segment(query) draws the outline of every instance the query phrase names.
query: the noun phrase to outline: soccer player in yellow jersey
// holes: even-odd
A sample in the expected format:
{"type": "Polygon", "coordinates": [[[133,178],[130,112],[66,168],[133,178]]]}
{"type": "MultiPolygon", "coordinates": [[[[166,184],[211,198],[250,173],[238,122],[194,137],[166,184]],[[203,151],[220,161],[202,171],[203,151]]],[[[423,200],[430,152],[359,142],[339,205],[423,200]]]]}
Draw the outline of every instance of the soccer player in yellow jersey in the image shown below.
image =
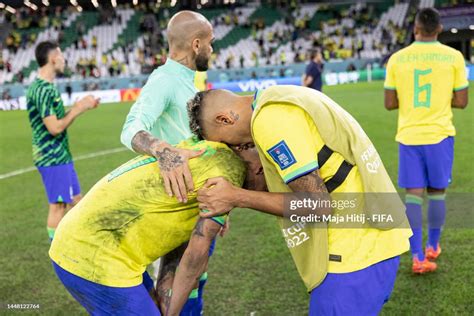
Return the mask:
{"type": "Polygon", "coordinates": [[[398,128],[396,140],[399,144],[399,171],[398,180],[399,186],[406,189],[406,210],[413,232],[410,242],[413,259],[412,272],[420,274],[435,271],[438,266],[433,261],[442,253],[439,244],[442,227],[445,221],[446,208],[445,203],[445,192],[451,180],[455,129],[452,120],[452,108],[466,108],[468,101],[468,84],[463,55],[459,51],[437,42],[437,36],[442,30],[439,13],[433,7],[419,10],[415,20],[415,42],[392,55],[388,61],[385,85],[385,107],[389,110],[399,109],[398,128]],[[422,242],[422,211],[423,195],[426,190],[429,199],[428,214],[428,238],[424,253],[422,242]]]}
{"type": "MultiPolygon", "coordinates": [[[[49,252],[55,270],[60,280],[75,299],[80,302],[89,313],[95,315],[161,315],[149,293],[154,284],[145,271],[147,265],[159,258],[168,254],[192,238],[180,263],[180,269],[193,280],[188,283],[178,282],[173,290],[177,297],[182,298],[178,311],[186,301],[196,281],[203,272],[207,263],[209,247],[226,219],[222,217],[215,217],[211,219],[199,219],[199,211],[195,193],[189,193],[186,203],[181,203],[174,197],[170,197],[165,189],[156,158],[149,156],[138,156],[113,171],[100,180],[86,195],[81,202],[64,217],[57,230],[49,252]]],[[[191,139],[180,143],[176,147],[191,150],[207,150],[203,155],[188,161],[196,189],[202,187],[207,179],[218,176],[222,176],[235,185],[241,187],[245,177],[245,166],[241,159],[237,156],[224,144],[191,139]]],[[[164,292],[171,287],[168,273],[160,276],[157,288],[161,300],[164,292]]],[[[163,269],[168,272],[175,273],[165,262],[163,269]]],[[[172,161],[162,161],[160,166],[165,166],[172,161]]],[[[166,308],[163,300],[162,313],[166,308]]]]}
{"type": "MultiPolygon", "coordinates": [[[[188,102],[191,128],[197,136],[209,140],[220,141],[233,146],[238,150],[244,151],[254,146],[259,150],[259,158],[262,163],[269,192],[259,192],[238,188],[222,178],[210,179],[198,193],[199,208],[209,210],[203,217],[227,213],[235,207],[246,207],[277,216],[281,219],[289,216],[285,207],[285,198],[297,192],[316,193],[323,201],[329,194],[351,192],[364,192],[365,183],[361,175],[367,175],[366,166],[350,164],[347,160],[352,153],[348,151],[346,156],[332,149],[337,145],[345,146],[350,143],[356,147],[358,138],[369,139],[354,119],[330,98],[315,90],[304,87],[290,86],[274,86],[258,92],[253,96],[240,96],[224,90],[213,90],[197,93],[194,99],[188,102]],[[330,128],[331,120],[320,122],[314,114],[308,114],[312,107],[334,114],[333,119],[342,122],[341,129],[345,126],[345,131],[330,128]],[[332,145],[322,137],[323,128],[332,138],[332,145]]],[[[317,232],[309,230],[313,237],[300,234],[297,239],[289,240],[288,236],[301,230],[304,225],[282,230],[298,270],[311,295],[309,315],[377,315],[389,297],[395,281],[400,255],[409,249],[408,239],[411,233],[401,204],[400,211],[405,219],[406,229],[383,229],[361,226],[354,228],[327,228],[327,234],[315,241],[317,232]],[[321,276],[315,275],[315,270],[323,270],[321,276]]],[[[382,173],[381,160],[375,160],[373,172],[382,173]]],[[[393,192],[397,192],[383,168],[384,176],[393,192]]],[[[363,153],[367,159],[377,151],[372,146],[370,151],[363,153]]],[[[332,210],[321,208],[322,214],[332,210]]]]}

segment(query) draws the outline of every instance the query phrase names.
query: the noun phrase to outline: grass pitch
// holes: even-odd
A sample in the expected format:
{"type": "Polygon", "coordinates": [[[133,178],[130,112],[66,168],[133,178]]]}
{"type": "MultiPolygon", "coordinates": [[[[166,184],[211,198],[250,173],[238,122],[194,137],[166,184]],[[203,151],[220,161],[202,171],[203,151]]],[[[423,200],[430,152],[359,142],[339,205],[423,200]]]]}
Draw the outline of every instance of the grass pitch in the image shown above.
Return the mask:
{"type": "MultiPolygon", "coordinates": [[[[205,315],[248,315],[253,312],[257,315],[306,315],[309,298],[293,264],[275,219],[267,215],[247,210],[235,210],[231,217],[231,229],[227,236],[219,240],[209,268],[210,277],[205,294],[205,315]]],[[[46,315],[86,315],[83,310],[66,291],[55,276],[47,253],[49,245],[45,227],[47,212],[47,201],[39,174],[35,171],[0,180],[1,195],[0,214],[0,314],[17,314],[18,311],[6,310],[6,304],[24,303],[40,304],[40,308],[32,313],[46,315]]],[[[417,314],[474,315],[473,289],[474,265],[471,256],[474,251],[474,225],[469,228],[447,228],[442,235],[443,254],[439,257],[439,270],[430,275],[414,276],[410,273],[410,255],[403,255],[397,281],[390,301],[385,306],[382,315],[413,315],[417,314]]],[[[383,107],[383,88],[381,82],[326,87],[325,91],[357,119],[375,144],[392,179],[396,182],[398,147],[394,140],[396,130],[397,112],[387,112],[383,107]]],[[[119,139],[121,128],[131,103],[107,104],[78,118],[69,131],[71,149],[75,157],[121,147],[119,139]]],[[[0,112],[0,175],[32,166],[31,151],[31,134],[26,111],[0,112]]],[[[474,154],[472,138],[474,122],[473,101],[465,111],[455,110],[455,123],[457,130],[453,176],[454,180],[449,192],[464,192],[472,198],[474,189],[473,168],[474,154]]],[[[79,160],[75,164],[84,193],[104,175],[133,156],[131,152],[123,151],[103,156],[79,160]]],[[[458,210],[472,216],[472,204],[461,205],[458,210]]],[[[471,89],[470,100],[474,99],[471,89]]]]}

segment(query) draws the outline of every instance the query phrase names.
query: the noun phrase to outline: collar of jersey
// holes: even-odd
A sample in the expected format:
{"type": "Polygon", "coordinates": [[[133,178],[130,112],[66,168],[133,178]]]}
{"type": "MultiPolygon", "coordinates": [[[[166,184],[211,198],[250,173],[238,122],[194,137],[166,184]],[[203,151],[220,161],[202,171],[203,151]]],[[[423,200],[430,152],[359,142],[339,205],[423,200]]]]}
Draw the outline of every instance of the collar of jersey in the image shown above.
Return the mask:
{"type": "Polygon", "coordinates": [[[253,101],[251,105],[253,111],[254,109],[255,111],[256,104],[261,91],[262,90],[256,90],[255,92],[253,101]]]}
{"type": "Polygon", "coordinates": [[[187,67],[175,61],[168,57],[166,62],[162,67],[167,70],[173,73],[179,73],[179,74],[184,76],[184,79],[190,80],[194,80],[195,72],[187,67]]]}
{"type": "Polygon", "coordinates": [[[423,41],[414,41],[413,44],[437,44],[440,42],[438,41],[431,41],[427,42],[423,41]]]}
{"type": "Polygon", "coordinates": [[[43,83],[51,85],[55,85],[54,84],[46,80],[41,78],[38,76],[37,75],[36,80],[38,80],[43,83]]]}

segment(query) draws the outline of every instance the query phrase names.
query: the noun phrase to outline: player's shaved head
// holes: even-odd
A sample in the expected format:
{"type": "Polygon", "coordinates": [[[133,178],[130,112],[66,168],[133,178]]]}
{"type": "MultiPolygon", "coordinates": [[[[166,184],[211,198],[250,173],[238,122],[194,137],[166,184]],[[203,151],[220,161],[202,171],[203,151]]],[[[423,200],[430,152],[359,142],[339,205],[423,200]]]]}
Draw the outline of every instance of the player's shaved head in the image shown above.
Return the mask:
{"type": "Polygon", "coordinates": [[[423,36],[434,36],[441,32],[441,28],[440,17],[439,13],[436,9],[432,8],[426,8],[419,10],[416,16],[415,21],[415,28],[419,30],[423,36]]]}
{"type": "Polygon", "coordinates": [[[202,71],[206,71],[209,66],[209,62],[212,52],[212,43],[214,39],[212,26],[204,16],[198,13],[190,11],[180,11],[171,18],[168,24],[167,31],[167,35],[169,46],[169,52],[170,58],[180,63],[193,70],[202,71]]]}
{"type": "Polygon", "coordinates": [[[227,100],[232,99],[233,95],[230,91],[224,90],[210,90],[198,92],[194,97],[194,98],[188,101],[188,111],[190,122],[190,126],[192,133],[196,135],[200,139],[206,139],[206,135],[205,131],[209,124],[212,124],[212,119],[216,113],[224,109],[224,104],[229,104],[222,102],[215,102],[219,100],[227,100]]]}
{"type": "Polygon", "coordinates": [[[212,27],[208,20],[201,14],[190,11],[180,11],[173,16],[170,20],[167,27],[167,36],[170,49],[182,50],[191,49],[192,41],[196,38],[204,38],[212,33],[212,27]]]}
{"type": "Polygon", "coordinates": [[[240,96],[229,91],[221,89],[198,92],[193,99],[188,101],[188,111],[191,131],[199,138],[214,141],[223,142],[229,145],[241,145],[252,141],[250,130],[250,121],[252,114],[251,104],[253,99],[252,95],[240,96]]]}

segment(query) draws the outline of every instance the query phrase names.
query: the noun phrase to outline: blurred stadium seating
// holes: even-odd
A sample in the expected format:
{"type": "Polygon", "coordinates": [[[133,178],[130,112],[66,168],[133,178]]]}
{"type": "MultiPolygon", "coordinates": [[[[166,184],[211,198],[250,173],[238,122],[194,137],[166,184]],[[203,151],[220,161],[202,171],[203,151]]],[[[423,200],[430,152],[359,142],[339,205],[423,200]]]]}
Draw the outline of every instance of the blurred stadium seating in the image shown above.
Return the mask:
{"type": "MultiPolygon", "coordinates": [[[[462,5],[473,1],[437,0],[420,0],[416,1],[350,1],[327,4],[323,2],[275,1],[252,2],[242,1],[226,6],[207,5],[198,10],[210,20],[213,25],[216,38],[212,60],[212,69],[231,69],[216,79],[224,81],[239,78],[232,75],[235,69],[246,69],[256,67],[293,65],[307,61],[308,52],[316,47],[321,49],[326,62],[347,60],[345,71],[356,70],[370,62],[377,61],[380,65],[393,52],[410,42],[413,21],[416,10],[421,7],[462,5]]],[[[123,1],[114,7],[98,5],[80,7],[77,1],[71,0],[66,6],[42,5],[37,0],[37,5],[27,1],[15,9],[0,2],[0,27],[2,31],[0,37],[0,84],[22,83],[27,84],[35,78],[37,65],[34,59],[34,47],[38,42],[48,39],[58,40],[65,54],[67,62],[67,70],[64,75],[67,80],[75,80],[93,78],[126,78],[146,74],[165,62],[167,46],[166,37],[166,24],[170,17],[179,9],[179,5],[157,6],[157,1],[123,1]]],[[[286,69],[276,68],[280,76],[293,75],[300,67],[286,69]]],[[[249,76],[253,78],[258,77],[259,71],[250,71],[249,76]]]]}
{"type": "MultiPolygon", "coordinates": [[[[371,16],[375,6],[358,3],[347,7],[341,12],[339,7],[326,8],[317,4],[308,4],[298,5],[290,14],[276,7],[264,6],[249,6],[237,7],[231,12],[224,10],[200,10],[210,20],[215,28],[217,54],[213,63],[218,68],[243,67],[305,61],[305,52],[315,46],[323,46],[326,58],[347,58],[358,55],[369,58],[380,57],[387,52],[389,44],[395,44],[397,39],[383,37],[403,26],[409,3],[399,4],[389,7],[387,11],[382,13],[378,21],[371,16]],[[320,30],[312,30],[310,21],[320,30]]],[[[120,6],[111,12],[106,10],[76,12],[72,7],[64,12],[43,8],[39,23],[34,23],[30,17],[32,9],[23,7],[16,15],[11,15],[5,23],[12,22],[11,33],[6,37],[2,53],[3,62],[11,64],[11,70],[5,69],[0,72],[0,83],[22,80],[29,82],[35,77],[34,52],[35,44],[46,39],[58,39],[65,53],[71,76],[93,76],[134,75],[149,71],[147,65],[154,67],[163,62],[162,57],[165,53],[166,43],[162,37],[166,37],[165,26],[171,14],[169,9],[163,9],[160,15],[150,6],[140,6],[134,10],[125,6],[120,6]],[[145,45],[158,37],[159,45],[145,45]],[[39,26],[31,30],[30,24],[39,26]],[[99,16],[111,17],[106,19],[99,16]]]]}

